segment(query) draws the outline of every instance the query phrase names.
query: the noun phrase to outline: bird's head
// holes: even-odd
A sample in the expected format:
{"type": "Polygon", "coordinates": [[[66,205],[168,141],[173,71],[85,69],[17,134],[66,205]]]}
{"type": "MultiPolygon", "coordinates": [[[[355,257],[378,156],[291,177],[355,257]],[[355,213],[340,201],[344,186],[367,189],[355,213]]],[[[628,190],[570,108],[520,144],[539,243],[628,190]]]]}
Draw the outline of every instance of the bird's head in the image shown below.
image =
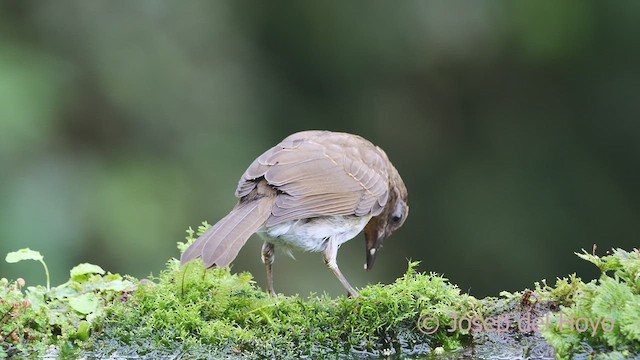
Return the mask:
{"type": "Polygon", "coordinates": [[[366,252],[366,260],[365,269],[370,270],[373,266],[378,250],[383,245],[383,241],[399,228],[403,225],[408,215],[409,208],[407,202],[408,193],[405,185],[396,169],[391,165],[389,171],[389,195],[388,200],[383,210],[379,215],[372,217],[364,229],[366,252]]]}

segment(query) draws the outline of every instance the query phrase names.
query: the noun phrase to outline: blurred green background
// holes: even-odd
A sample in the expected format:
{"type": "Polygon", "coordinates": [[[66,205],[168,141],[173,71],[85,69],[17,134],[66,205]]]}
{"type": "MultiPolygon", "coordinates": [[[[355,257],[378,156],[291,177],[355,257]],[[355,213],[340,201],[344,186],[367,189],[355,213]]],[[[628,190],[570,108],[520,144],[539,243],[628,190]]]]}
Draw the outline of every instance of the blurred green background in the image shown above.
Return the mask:
{"type": "MultiPolygon", "coordinates": [[[[168,2],[148,1],[1,1],[0,8],[0,255],[26,246],[43,252],[55,285],[67,280],[69,268],[83,261],[97,264],[108,270],[143,277],[160,272],[169,258],[179,256],[175,244],[184,238],[186,228],[207,219],[212,224],[227,213],[236,202],[233,194],[239,177],[254,158],[292,132],[307,129],[325,129],[358,133],[386,150],[409,188],[411,213],[404,227],[387,240],[372,272],[364,272],[364,247],[361,235],[341,248],[338,262],[347,277],[357,288],[374,282],[391,282],[405,271],[407,258],[423,261],[419,269],[443,274],[476,297],[531,287],[533,281],[576,273],[588,279],[598,275],[594,268],[572,254],[596,243],[601,254],[609,247],[635,248],[640,234],[640,68],[640,2],[383,1],[272,1],[192,1],[168,2]]],[[[296,254],[296,262],[279,252],[274,266],[276,290],[287,294],[317,292],[344,293],[339,283],[324,266],[321,254],[296,254]]],[[[233,271],[251,271],[263,287],[265,275],[260,259],[261,243],[256,236],[250,240],[233,265],[233,271]]],[[[38,263],[8,264],[0,260],[0,277],[24,277],[28,284],[44,284],[44,275],[38,263]]]]}

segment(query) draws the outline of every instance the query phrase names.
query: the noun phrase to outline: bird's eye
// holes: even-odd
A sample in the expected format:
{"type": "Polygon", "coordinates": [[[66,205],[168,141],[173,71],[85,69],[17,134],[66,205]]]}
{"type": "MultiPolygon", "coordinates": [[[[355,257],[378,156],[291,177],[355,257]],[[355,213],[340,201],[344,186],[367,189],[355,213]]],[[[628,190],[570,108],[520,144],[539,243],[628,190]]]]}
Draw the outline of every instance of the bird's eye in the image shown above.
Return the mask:
{"type": "Polygon", "coordinates": [[[402,202],[397,202],[394,209],[391,214],[390,221],[394,224],[398,224],[402,222],[405,214],[404,208],[405,208],[402,202]]]}

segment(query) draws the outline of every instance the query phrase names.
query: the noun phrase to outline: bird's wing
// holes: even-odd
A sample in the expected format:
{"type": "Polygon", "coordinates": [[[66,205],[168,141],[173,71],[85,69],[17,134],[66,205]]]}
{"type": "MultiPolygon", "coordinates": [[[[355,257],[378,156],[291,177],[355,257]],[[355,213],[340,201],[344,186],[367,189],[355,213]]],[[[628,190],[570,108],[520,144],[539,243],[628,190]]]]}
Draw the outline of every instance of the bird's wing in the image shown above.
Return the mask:
{"type": "Polygon", "coordinates": [[[277,198],[267,225],[274,225],[291,220],[334,215],[378,215],[384,207],[389,197],[388,188],[387,158],[384,152],[363,138],[348,134],[317,131],[309,131],[291,135],[256,159],[245,172],[239,183],[236,194],[240,198],[250,193],[256,187],[256,180],[264,177],[268,183],[280,192],[277,198]]]}

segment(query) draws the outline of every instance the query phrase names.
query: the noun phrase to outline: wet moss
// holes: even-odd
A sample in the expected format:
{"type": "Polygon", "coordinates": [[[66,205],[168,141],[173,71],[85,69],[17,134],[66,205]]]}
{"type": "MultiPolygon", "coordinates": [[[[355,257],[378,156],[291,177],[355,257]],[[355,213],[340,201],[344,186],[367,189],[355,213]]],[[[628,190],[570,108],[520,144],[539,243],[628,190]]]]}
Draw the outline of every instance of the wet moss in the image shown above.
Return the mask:
{"type": "MultiPolygon", "coordinates": [[[[433,273],[425,274],[417,271],[418,262],[409,262],[406,273],[392,284],[366,286],[355,299],[322,295],[270,297],[256,285],[250,273],[232,273],[229,268],[203,269],[198,260],[180,268],[178,259],[171,259],[157,278],[140,280],[109,273],[94,265],[82,264],[71,270],[69,281],[56,287],[26,286],[23,280],[0,279],[0,356],[27,355],[106,357],[180,357],[199,358],[222,357],[254,358],[273,357],[295,358],[354,357],[421,355],[438,358],[516,357],[521,358],[624,358],[640,356],[640,253],[616,249],[602,257],[584,252],[577,255],[601,268],[601,278],[585,283],[575,275],[558,279],[552,287],[545,280],[535,283],[532,289],[479,300],[462,292],[445,278],[433,273]]],[[[8,255],[10,261],[32,260],[45,262],[39,253],[25,249],[8,255]]],[[[195,231],[189,231],[188,241],[193,241],[195,231]]],[[[183,252],[187,245],[179,242],[179,249],[183,252]]]]}
{"type": "Polygon", "coordinates": [[[143,347],[149,344],[173,352],[177,343],[182,351],[196,350],[205,347],[210,352],[220,355],[236,355],[261,357],[286,356],[296,357],[354,353],[374,355],[401,353],[425,353],[438,347],[451,351],[461,347],[466,336],[456,332],[450,333],[443,327],[430,336],[420,331],[418,320],[424,313],[436,317],[441,324],[449,324],[451,313],[468,313],[477,301],[472,297],[461,293],[458,288],[436,274],[422,274],[415,271],[417,263],[411,262],[405,275],[391,285],[373,285],[362,289],[358,298],[314,296],[308,298],[280,296],[273,298],[257,287],[248,273],[232,274],[227,267],[204,271],[198,262],[180,269],[178,261],[173,259],[155,282],[141,285],[128,301],[111,307],[99,325],[104,330],[94,343],[94,348],[105,348],[105,343],[115,347],[134,347],[142,340],[143,347]]]}
{"type": "Polygon", "coordinates": [[[556,350],[557,358],[570,358],[576,354],[585,353],[598,358],[627,358],[640,355],[640,252],[636,249],[629,251],[615,249],[607,255],[602,257],[584,252],[577,255],[599,267],[602,272],[600,278],[586,283],[578,282],[575,290],[569,292],[568,301],[561,305],[559,311],[551,315],[550,324],[542,334],[556,350]]]}

